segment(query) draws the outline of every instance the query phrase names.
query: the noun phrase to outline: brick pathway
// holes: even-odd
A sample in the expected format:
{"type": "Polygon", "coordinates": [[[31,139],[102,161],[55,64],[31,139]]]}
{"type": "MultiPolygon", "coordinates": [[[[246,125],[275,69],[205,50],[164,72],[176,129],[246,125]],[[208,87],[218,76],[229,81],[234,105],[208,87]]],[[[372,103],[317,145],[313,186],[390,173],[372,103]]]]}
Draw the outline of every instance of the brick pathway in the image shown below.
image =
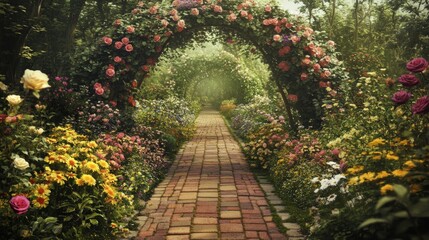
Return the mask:
{"type": "Polygon", "coordinates": [[[165,239],[169,240],[194,239],[287,239],[287,237],[281,234],[273,221],[269,206],[263,192],[252,173],[237,143],[230,134],[227,127],[218,112],[212,111],[203,111],[197,119],[197,132],[192,140],[187,143],[179,153],[166,178],[155,190],[155,192],[144,211],[144,223],[135,239],[165,239]]]}

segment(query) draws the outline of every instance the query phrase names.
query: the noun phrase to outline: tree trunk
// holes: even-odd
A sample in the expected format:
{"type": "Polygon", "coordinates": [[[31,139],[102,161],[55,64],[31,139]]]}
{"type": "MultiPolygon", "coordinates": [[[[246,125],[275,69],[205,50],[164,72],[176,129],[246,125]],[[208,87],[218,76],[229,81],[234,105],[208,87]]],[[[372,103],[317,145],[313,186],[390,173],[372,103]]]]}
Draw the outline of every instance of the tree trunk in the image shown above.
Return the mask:
{"type": "Polygon", "coordinates": [[[297,125],[293,117],[291,108],[289,102],[281,84],[280,84],[278,80],[275,80],[276,85],[284,103],[284,104],[288,118],[288,119],[292,132],[292,133],[295,137],[298,133],[297,125]]]}
{"type": "Polygon", "coordinates": [[[355,49],[358,49],[358,45],[359,43],[358,39],[359,23],[358,16],[359,18],[358,10],[359,12],[359,0],[356,0],[355,3],[355,10],[354,15],[355,19],[354,39],[355,49]]]}

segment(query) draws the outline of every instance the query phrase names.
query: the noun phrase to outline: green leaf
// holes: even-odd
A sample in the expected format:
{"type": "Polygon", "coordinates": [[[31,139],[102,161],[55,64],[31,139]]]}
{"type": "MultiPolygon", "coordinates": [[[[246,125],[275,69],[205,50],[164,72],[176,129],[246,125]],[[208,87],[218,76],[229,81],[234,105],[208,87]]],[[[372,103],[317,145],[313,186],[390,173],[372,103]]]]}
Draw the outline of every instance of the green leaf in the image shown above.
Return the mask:
{"type": "Polygon", "coordinates": [[[379,200],[376,205],[375,209],[378,210],[386,204],[395,200],[396,200],[396,198],[391,196],[388,196],[384,197],[380,199],[379,200]]]}
{"type": "Polygon", "coordinates": [[[397,195],[400,201],[405,204],[408,202],[408,193],[409,193],[406,187],[403,186],[398,184],[393,185],[393,187],[394,192],[397,194],[397,195]]]}
{"type": "Polygon", "coordinates": [[[33,95],[37,98],[39,99],[40,97],[40,95],[38,91],[33,91],[33,95]]]}
{"type": "Polygon", "coordinates": [[[89,220],[92,225],[98,225],[98,220],[96,219],[91,219],[89,220]]]}
{"type": "Polygon", "coordinates": [[[360,229],[373,224],[380,223],[387,223],[389,222],[385,219],[377,218],[371,218],[364,221],[364,222],[360,224],[358,228],[360,229]]]}

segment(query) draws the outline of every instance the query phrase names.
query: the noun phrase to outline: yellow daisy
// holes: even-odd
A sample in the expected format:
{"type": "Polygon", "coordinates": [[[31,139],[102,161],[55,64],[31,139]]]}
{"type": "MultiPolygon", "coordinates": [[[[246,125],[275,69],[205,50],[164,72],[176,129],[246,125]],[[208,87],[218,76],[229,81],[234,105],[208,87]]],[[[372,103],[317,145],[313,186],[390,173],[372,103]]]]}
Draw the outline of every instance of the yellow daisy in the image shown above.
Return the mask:
{"type": "Polygon", "coordinates": [[[99,172],[100,170],[98,164],[97,164],[93,162],[88,162],[85,164],[85,168],[86,168],[92,171],[93,172],[99,172]]]}
{"type": "Polygon", "coordinates": [[[37,196],[48,196],[50,194],[51,190],[49,189],[49,185],[45,184],[37,184],[35,188],[34,193],[37,196]]]}
{"type": "Polygon", "coordinates": [[[384,186],[380,188],[380,192],[383,196],[384,195],[388,192],[386,191],[393,191],[393,186],[391,184],[388,184],[384,185],[384,186]]]}
{"type": "Polygon", "coordinates": [[[369,143],[368,144],[369,147],[375,147],[380,145],[384,145],[385,144],[385,140],[381,138],[377,138],[375,139],[369,143]]]}
{"type": "Polygon", "coordinates": [[[85,183],[91,186],[94,186],[96,184],[96,180],[90,175],[86,174],[83,174],[81,177],[81,178],[84,182],[85,183]]]}
{"type": "Polygon", "coordinates": [[[387,177],[391,175],[389,173],[385,171],[382,171],[378,173],[376,177],[376,179],[382,179],[387,177]]]}
{"type": "Polygon", "coordinates": [[[48,198],[45,196],[38,196],[37,198],[33,200],[33,205],[37,208],[46,208],[48,206],[49,202],[49,198],[48,198]]]}
{"type": "Polygon", "coordinates": [[[386,155],[386,159],[389,160],[399,160],[399,157],[393,154],[394,153],[389,153],[386,155]]]}
{"type": "Polygon", "coordinates": [[[393,171],[392,170],[392,174],[397,177],[403,177],[407,175],[408,173],[408,171],[406,170],[398,169],[393,171]]]}
{"type": "Polygon", "coordinates": [[[103,168],[108,169],[110,165],[104,160],[101,160],[97,163],[103,168]]]}

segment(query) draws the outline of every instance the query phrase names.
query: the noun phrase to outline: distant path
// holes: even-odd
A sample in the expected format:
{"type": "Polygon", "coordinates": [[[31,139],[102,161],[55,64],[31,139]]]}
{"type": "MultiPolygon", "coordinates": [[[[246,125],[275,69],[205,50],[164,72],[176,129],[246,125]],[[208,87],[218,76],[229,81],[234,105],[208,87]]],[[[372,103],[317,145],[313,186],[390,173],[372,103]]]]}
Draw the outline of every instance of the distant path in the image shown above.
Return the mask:
{"type": "Polygon", "coordinates": [[[197,120],[197,131],[192,140],[187,143],[177,157],[166,178],[156,189],[144,212],[148,218],[140,230],[136,239],[165,239],[169,240],[198,239],[287,239],[287,237],[280,233],[272,219],[272,215],[263,192],[250,170],[238,143],[232,137],[220,114],[215,111],[201,111],[201,113],[197,120]]]}

